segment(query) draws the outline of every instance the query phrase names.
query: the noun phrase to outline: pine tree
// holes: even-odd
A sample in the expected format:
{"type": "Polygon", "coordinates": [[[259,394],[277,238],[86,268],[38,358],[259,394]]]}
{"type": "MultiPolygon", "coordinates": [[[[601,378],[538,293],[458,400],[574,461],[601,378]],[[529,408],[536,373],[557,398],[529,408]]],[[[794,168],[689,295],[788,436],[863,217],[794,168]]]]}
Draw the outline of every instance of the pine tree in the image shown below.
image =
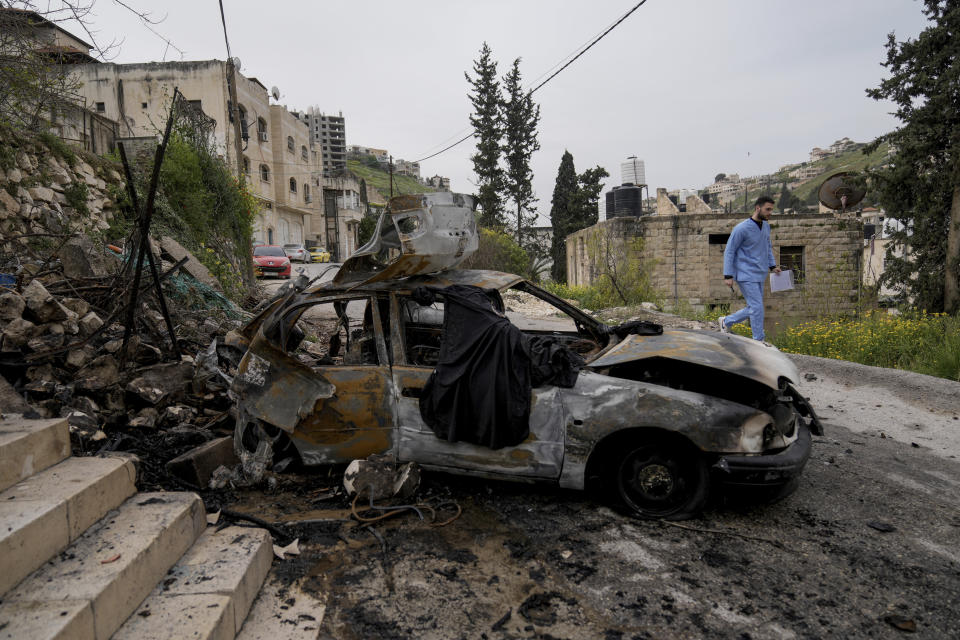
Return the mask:
{"type": "Polygon", "coordinates": [[[532,183],[533,173],[530,166],[532,156],[540,147],[537,137],[537,129],[540,117],[539,106],[534,103],[530,94],[521,87],[520,58],[516,58],[508,75],[504,79],[504,89],[506,94],[503,108],[505,135],[504,154],[506,162],[505,177],[505,193],[512,204],[516,215],[516,240],[521,247],[528,248],[533,239],[529,229],[534,225],[537,215],[532,209],[538,200],[534,195],[532,183]]]}
{"type": "Polygon", "coordinates": [[[867,154],[886,140],[896,151],[887,166],[872,173],[873,186],[889,216],[903,223],[901,231],[893,233],[883,279],[910,296],[916,306],[935,311],[960,312],[960,122],[960,37],[960,4],[954,0],[924,0],[923,11],[932,24],[915,39],[898,42],[892,32],[888,37],[886,67],[891,75],[866,94],[877,100],[891,100],[898,106],[895,114],[903,124],[896,130],[879,138],[865,148],[867,154]],[[899,256],[892,249],[898,246],[908,250],[899,256]]]}
{"type": "Polygon", "coordinates": [[[472,88],[469,98],[474,108],[469,120],[477,139],[476,152],[471,157],[477,181],[477,197],[481,212],[479,224],[486,227],[504,227],[506,223],[502,201],[503,173],[500,163],[502,151],[503,126],[501,116],[502,99],[497,75],[496,62],[492,60],[490,47],[484,41],[479,60],[474,61],[473,70],[476,78],[471,78],[468,73],[463,74],[472,88]]]}
{"type": "Polygon", "coordinates": [[[572,154],[565,150],[559,168],[552,197],[550,215],[552,230],[551,257],[553,261],[551,276],[555,282],[566,283],[566,238],[571,220],[570,208],[577,193],[579,185],[572,154]]]}

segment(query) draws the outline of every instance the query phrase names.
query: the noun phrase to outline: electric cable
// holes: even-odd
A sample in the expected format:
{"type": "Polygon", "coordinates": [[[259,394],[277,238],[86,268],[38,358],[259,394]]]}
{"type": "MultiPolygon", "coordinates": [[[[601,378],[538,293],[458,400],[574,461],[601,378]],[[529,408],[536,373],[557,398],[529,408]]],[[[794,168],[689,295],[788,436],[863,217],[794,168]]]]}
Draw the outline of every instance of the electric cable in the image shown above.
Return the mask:
{"type": "MultiPolygon", "coordinates": [[[[529,96],[544,86],[563,71],[584,54],[648,1],[646,0],[641,0],[599,35],[567,62],[528,92],[529,96]]],[[[472,131],[452,144],[434,153],[414,161],[418,163],[435,157],[457,146],[468,139],[476,135],[476,131],[472,131]]]]}

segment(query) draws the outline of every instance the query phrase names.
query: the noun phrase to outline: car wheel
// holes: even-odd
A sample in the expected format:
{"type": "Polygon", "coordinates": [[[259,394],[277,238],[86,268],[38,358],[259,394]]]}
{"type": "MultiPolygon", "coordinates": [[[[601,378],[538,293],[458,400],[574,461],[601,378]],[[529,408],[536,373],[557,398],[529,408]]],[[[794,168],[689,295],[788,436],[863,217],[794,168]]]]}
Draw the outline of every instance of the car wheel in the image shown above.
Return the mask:
{"type": "Polygon", "coordinates": [[[648,441],[637,441],[628,446],[612,468],[613,477],[609,483],[621,508],[631,515],[653,519],[683,520],[695,516],[704,506],[709,494],[709,472],[703,456],[691,445],[664,438],[656,438],[648,441]]]}

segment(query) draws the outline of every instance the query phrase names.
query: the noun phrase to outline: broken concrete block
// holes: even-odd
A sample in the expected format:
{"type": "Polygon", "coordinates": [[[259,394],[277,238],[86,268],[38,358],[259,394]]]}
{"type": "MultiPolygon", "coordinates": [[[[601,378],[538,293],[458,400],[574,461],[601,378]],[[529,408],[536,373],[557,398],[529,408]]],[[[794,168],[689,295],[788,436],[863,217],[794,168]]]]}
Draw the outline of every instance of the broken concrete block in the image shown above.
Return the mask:
{"type": "Polygon", "coordinates": [[[28,367],[26,374],[27,379],[32,382],[32,381],[45,380],[56,381],[57,377],[52,365],[48,364],[43,365],[28,367]]]}
{"type": "Polygon", "coordinates": [[[78,430],[91,433],[96,431],[100,425],[96,415],[75,409],[65,408],[61,409],[61,417],[66,417],[70,428],[72,432],[78,430]]]}
{"type": "Polygon", "coordinates": [[[193,449],[167,462],[166,467],[168,472],[197,487],[206,488],[209,483],[214,470],[221,466],[231,467],[240,462],[234,451],[232,436],[227,436],[210,441],[193,449]]]}
{"type": "Polygon", "coordinates": [[[156,404],[163,400],[175,402],[184,396],[192,380],[193,374],[193,367],[190,363],[178,362],[151,366],[140,370],[139,375],[126,385],[126,390],[150,404],[156,404]]]}
{"type": "Polygon", "coordinates": [[[26,304],[22,296],[12,291],[7,291],[4,293],[0,294],[0,320],[12,320],[21,318],[26,306],[26,304]]]}
{"type": "Polygon", "coordinates": [[[71,278],[102,276],[108,274],[104,259],[97,251],[91,239],[85,235],[72,239],[63,246],[58,253],[63,268],[63,272],[66,277],[71,278]]]}
{"type": "Polygon", "coordinates": [[[162,417],[162,422],[166,424],[175,425],[191,421],[196,415],[196,409],[185,405],[173,405],[166,408],[162,417]]]}
{"type": "MultiPolygon", "coordinates": [[[[79,330],[83,336],[89,336],[103,325],[102,319],[94,312],[90,311],[80,318],[77,324],[79,330]]],[[[119,350],[120,343],[116,346],[119,350]]]]}
{"type": "Polygon", "coordinates": [[[188,273],[199,281],[217,290],[220,290],[219,282],[212,276],[207,268],[191,253],[171,237],[165,236],[160,241],[160,245],[161,249],[172,257],[175,263],[185,257],[189,258],[184,268],[188,273]]]}
{"type": "Polygon", "coordinates": [[[110,355],[104,355],[95,359],[76,373],[75,389],[79,391],[86,390],[100,390],[115,384],[118,380],[119,366],[115,358],[110,355]]]}
{"type": "Polygon", "coordinates": [[[61,304],[69,310],[74,312],[80,319],[90,311],[90,305],[84,300],[80,298],[68,297],[60,300],[61,304]]]}
{"type": "Polygon", "coordinates": [[[129,422],[129,426],[136,428],[155,428],[158,418],[158,410],[149,407],[142,410],[129,422]]]}
{"type": "Polygon", "coordinates": [[[75,369],[79,369],[88,363],[94,355],[93,348],[88,347],[70,350],[65,361],[67,366],[75,369]]]}
{"type": "Polygon", "coordinates": [[[27,347],[33,351],[44,351],[50,349],[55,349],[63,346],[65,338],[62,329],[60,333],[49,333],[30,339],[27,343],[27,347]]]}
{"type": "Polygon", "coordinates": [[[100,412],[100,406],[92,399],[85,396],[75,396],[71,401],[70,405],[75,409],[94,416],[100,412]]]}
{"type": "Polygon", "coordinates": [[[36,327],[33,323],[22,318],[16,318],[8,323],[4,328],[2,334],[2,347],[8,347],[17,348],[27,344],[35,335],[36,327]]]}
{"type": "Polygon", "coordinates": [[[54,298],[39,281],[35,279],[28,286],[23,289],[23,297],[31,318],[41,323],[48,323],[66,319],[68,310],[54,298]]]}
{"type": "Polygon", "coordinates": [[[22,414],[31,412],[32,408],[26,401],[7,381],[3,376],[0,376],[0,414],[5,413],[11,413],[22,414]]]}

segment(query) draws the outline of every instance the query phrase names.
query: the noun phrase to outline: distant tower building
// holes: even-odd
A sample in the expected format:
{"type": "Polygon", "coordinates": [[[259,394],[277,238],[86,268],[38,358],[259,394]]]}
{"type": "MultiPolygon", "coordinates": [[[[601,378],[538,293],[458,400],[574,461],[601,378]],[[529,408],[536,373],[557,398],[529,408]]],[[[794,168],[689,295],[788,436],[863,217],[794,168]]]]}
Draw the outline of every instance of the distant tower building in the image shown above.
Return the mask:
{"type": "Polygon", "coordinates": [[[621,184],[626,185],[630,184],[638,186],[647,184],[645,176],[645,168],[644,161],[639,159],[635,156],[630,156],[625,162],[621,163],[621,175],[622,177],[621,184]]]}
{"type": "Polygon", "coordinates": [[[310,130],[312,146],[320,148],[322,162],[323,176],[328,177],[343,175],[346,170],[345,120],[341,111],[338,116],[328,115],[321,111],[316,107],[310,107],[306,112],[294,113],[295,116],[307,123],[310,130]]]}

